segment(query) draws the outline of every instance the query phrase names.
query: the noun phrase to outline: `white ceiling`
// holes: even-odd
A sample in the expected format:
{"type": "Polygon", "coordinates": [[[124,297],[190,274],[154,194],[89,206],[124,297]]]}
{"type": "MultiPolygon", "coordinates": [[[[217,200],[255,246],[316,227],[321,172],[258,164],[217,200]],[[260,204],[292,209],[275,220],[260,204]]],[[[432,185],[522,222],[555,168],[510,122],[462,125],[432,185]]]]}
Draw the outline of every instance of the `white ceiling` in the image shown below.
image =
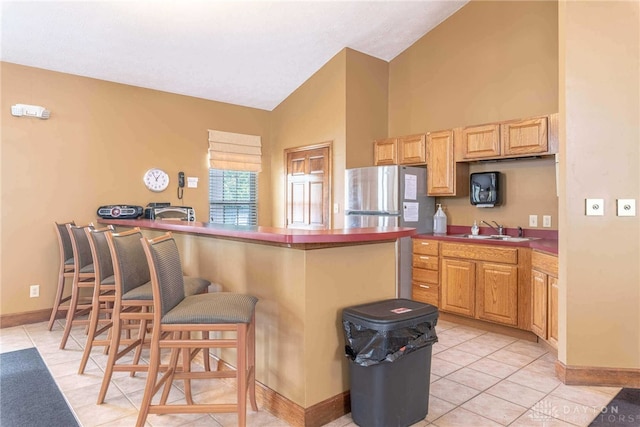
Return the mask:
{"type": "Polygon", "coordinates": [[[261,109],[272,110],[332,57],[346,47],[389,61],[465,4],[469,0],[373,1],[215,1],[196,0],[156,1],[2,1],[0,60],[8,62],[261,109]]]}

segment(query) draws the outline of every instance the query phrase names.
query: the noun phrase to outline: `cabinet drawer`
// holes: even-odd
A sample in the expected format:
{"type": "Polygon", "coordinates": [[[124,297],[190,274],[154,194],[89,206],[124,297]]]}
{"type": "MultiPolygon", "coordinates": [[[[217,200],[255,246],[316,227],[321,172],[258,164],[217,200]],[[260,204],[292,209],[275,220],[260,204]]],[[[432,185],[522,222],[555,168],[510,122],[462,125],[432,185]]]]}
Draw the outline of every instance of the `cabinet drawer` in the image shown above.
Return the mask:
{"type": "Polygon", "coordinates": [[[439,259],[437,256],[429,255],[413,255],[413,267],[432,270],[438,270],[439,259]]]}
{"type": "Polygon", "coordinates": [[[518,264],[518,249],[497,246],[473,245],[450,243],[442,243],[442,249],[441,256],[446,257],[474,260],[498,262],[510,264],[518,264]]]}
{"type": "Polygon", "coordinates": [[[434,240],[414,239],[413,242],[413,254],[433,255],[438,256],[439,242],[434,240]]]}
{"type": "Polygon", "coordinates": [[[439,287],[436,285],[419,283],[413,282],[412,291],[412,299],[418,301],[433,305],[438,306],[439,298],[439,287]]]}
{"type": "Polygon", "coordinates": [[[437,270],[430,270],[419,268],[412,268],[412,277],[413,281],[436,284],[437,285],[439,281],[439,275],[437,270]]]}
{"type": "Polygon", "coordinates": [[[533,269],[552,275],[557,277],[558,273],[558,260],[557,256],[555,256],[539,252],[534,250],[532,253],[531,264],[533,269]]]}

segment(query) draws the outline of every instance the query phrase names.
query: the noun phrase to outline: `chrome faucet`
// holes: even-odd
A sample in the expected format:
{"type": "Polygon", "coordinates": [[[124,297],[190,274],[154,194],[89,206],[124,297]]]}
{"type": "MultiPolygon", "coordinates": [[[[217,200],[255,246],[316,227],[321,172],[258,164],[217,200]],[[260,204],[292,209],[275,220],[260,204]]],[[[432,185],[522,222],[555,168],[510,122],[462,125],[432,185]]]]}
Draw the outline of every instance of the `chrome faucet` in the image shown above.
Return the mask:
{"type": "Polygon", "coordinates": [[[503,235],[503,225],[501,225],[494,221],[491,221],[497,226],[495,227],[482,219],[481,222],[487,225],[491,228],[499,234],[497,235],[503,235]]]}

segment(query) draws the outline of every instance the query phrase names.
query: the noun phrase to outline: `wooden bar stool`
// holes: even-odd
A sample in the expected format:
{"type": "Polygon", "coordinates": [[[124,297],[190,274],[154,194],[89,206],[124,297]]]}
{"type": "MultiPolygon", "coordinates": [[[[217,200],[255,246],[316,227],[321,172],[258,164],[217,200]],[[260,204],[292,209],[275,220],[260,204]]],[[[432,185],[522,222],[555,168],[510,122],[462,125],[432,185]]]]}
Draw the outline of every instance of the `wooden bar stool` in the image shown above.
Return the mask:
{"type": "Polygon", "coordinates": [[[93,229],[88,227],[84,229],[92,256],[95,278],[90,316],[86,342],[79,368],[78,373],[83,374],[93,346],[108,346],[111,341],[109,337],[98,339],[101,334],[110,330],[112,323],[111,317],[115,298],[115,283],[112,260],[107,241],[106,235],[114,231],[113,225],[98,229],[93,229]],[[98,329],[100,323],[104,324],[98,329]]]}
{"type": "Polygon", "coordinates": [[[148,414],[237,412],[238,426],[246,426],[246,406],[247,392],[253,410],[258,411],[255,395],[255,306],[258,300],[254,296],[225,292],[188,296],[184,295],[179,252],[171,232],[151,240],[142,239],[151,274],[154,307],[150,362],[145,390],[137,422],[138,427],[144,426],[148,414]],[[233,404],[197,404],[193,402],[191,390],[191,379],[236,378],[237,386],[237,402],[233,404]],[[237,353],[236,371],[215,371],[193,372],[190,368],[191,363],[190,350],[197,347],[235,348],[237,353]],[[186,404],[166,404],[173,379],[184,379],[186,404]],[[193,340],[189,335],[194,331],[233,333],[233,338],[193,340]],[[172,349],[168,368],[159,379],[161,349],[172,349]],[[164,384],[164,388],[158,405],[151,403],[153,397],[164,384]],[[182,354],[183,369],[176,368],[180,349],[182,354]]]}
{"type": "MultiPolygon", "coordinates": [[[[148,365],[139,361],[147,332],[153,318],[153,294],[149,267],[141,240],[143,236],[138,227],[119,233],[107,233],[105,237],[112,259],[115,287],[115,295],[112,319],[111,339],[105,371],[97,402],[103,404],[114,371],[121,371],[130,372],[132,376],[137,372],[148,370],[148,365]],[[122,331],[130,321],[139,324],[136,338],[122,339],[122,331]],[[118,361],[132,352],[134,351],[132,363],[118,363],[118,361]]],[[[185,295],[194,295],[206,292],[210,284],[208,280],[195,277],[183,276],[184,283],[183,287],[185,295]]],[[[210,361],[207,353],[204,358],[205,369],[210,371],[210,361]]]]}
{"type": "Polygon", "coordinates": [[[67,313],[63,336],[60,345],[60,349],[64,349],[72,328],[73,324],[88,324],[88,320],[78,319],[78,317],[89,313],[92,306],[92,302],[93,288],[95,284],[95,275],[93,261],[89,244],[85,231],[86,228],[94,228],[91,226],[77,226],[70,224],[66,224],[66,228],[72,245],[74,265],[72,288],[70,301],[67,313]],[[81,291],[84,289],[89,291],[81,291]]]}
{"type": "Polygon", "coordinates": [[[66,279],[73,279],[74,271],[74,261],[73,250],[69,234],[66,228],[66,224],[75,225],[74,220],[66,223],[60,223],[54,222],[59,246],[60,262],[58,277],[58,281],[55,299],[47,329],[51,331],[54,323],[59,312],[68,310],[68,305],[62,305],[71,299],[71,295],[64,296],[64,291],[66,279]]]}

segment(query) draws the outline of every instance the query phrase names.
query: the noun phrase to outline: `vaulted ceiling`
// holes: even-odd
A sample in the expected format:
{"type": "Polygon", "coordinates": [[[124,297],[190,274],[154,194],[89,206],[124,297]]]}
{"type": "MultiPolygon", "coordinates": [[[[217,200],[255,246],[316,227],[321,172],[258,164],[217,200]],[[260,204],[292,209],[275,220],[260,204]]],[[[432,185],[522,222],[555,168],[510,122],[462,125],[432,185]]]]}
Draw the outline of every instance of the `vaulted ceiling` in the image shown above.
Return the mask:
{"type": "Polygon", "coordinates": [[[464,5],[468,1],[392,1],[198,1],[194,0],[154,1],[3,1],[1,5],[1,34],[0,57],[3,61],[266,110],[272,110],[340,50],[347,47],[387,61],[391,60],[464,5]]]}

